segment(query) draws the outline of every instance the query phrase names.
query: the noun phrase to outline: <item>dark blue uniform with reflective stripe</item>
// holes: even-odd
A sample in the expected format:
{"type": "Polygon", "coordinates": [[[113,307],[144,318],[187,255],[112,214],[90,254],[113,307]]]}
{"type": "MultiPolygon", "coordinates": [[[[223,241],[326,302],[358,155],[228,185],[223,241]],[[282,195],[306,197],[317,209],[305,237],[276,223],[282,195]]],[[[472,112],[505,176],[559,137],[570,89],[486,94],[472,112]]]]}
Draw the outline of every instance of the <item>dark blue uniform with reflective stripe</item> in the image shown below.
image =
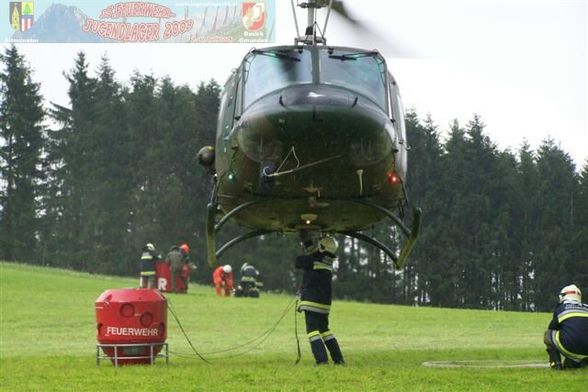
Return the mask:
{"type": "Polygon", "coordinates": [[[317,252],[310,255],[300,256],[296,257],[296,268],[303,269],[303,276],[302,289],[299,307],[301,311],[310,311],[327,314],[329,313],[332,300],[332,263],[334,258],[325,253],[319,253],[317,252]]]}
{"type": "Polygon", "coordinates": [[[144,251],[141,256],[140,273],[141,276],[155,276],[156,272],[155,263],[160,258],[154,252],[148,251],[144,251]]]}
{"type": "Polygon", "coordinates": [[[581,357],[588,356],[588,305],[579,303],[568,302],[564,302],[557,305],[554,312],[553,318],[550,323],[548,329],[557,331],[553,336],[556,341],[554,343],[558,346],[563,346],[563,354],[574,354],[581,357]]]}
{"type": "Polygon", "coordinates": [[[333,269],[332,265],[336,255],[326,252],[316,252],[309,255],[296,257],[296,268],[304,269],[302,288],[298,311],[304,311],[307,334],[313,355],[317,364],[328,363],[327,349],[335,364],[343,364],[344,360],[337,340],[329,328],[329,315],[332,295],[331,290],[332,273],[333,269]]]}

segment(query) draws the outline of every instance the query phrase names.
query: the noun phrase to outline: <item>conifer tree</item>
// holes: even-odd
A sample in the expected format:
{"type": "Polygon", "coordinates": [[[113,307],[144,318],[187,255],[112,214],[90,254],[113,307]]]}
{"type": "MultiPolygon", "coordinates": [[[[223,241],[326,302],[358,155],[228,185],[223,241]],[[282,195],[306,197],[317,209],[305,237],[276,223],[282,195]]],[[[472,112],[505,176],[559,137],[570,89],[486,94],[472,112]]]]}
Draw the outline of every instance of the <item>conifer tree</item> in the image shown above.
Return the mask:
{"type": "Polygon", "coordinates": [[[534,247],[536,254],[536,262],[534,268],[534,302],[538,309],[547,310],[552,308],[554,295],[564,286],[573,281],[577,273],[571,254],[570,241],[576,231],[573,220],[573,204],[576,196],[578,180],[574,165],[569,155],[560,149],[551,138],[543,142],[539,149],[537,161],[537,167],[540,181],[539,185],[538,204],[540,211],[540,217],[538,223],[539,232],[534,247]]]}
{"type": "Polygon", "coordinates": [[[82,234],[87,248],[90,252],[84,257],[88,260],[88,270],[110,273],[132,272],[126,263],[129,259],[127,221],[130,199],[131,182],[129,180],[132,170],[126,153],[129,143],[129,137],[126,125],[120,84],[115,79],[115,72],[111,67],[107,58],[103,56],[95,77],[94,118],[88,135],[86,149],[90,167],[88,170],[92,175],[86,179],[85,186],[88,197],[85,229],[82,234]]]}
{"type": "Polygon", "coordinates": [[[10,46],[0,57],[3,68],[0,72],[0,259],[34,262],[38,251],[37,239],[40,228],[39,219],[40,207],[38,202],[41,192],[41,182],[43,175],[41,169],[44,138],[44,123],[45,114],[38,84],[32,80],[32,72],[15,46],[10,46]]]}
{"type": "Polygon", "coordinates": [[[447,261],[445,253],[437,240],[446,226],[445,217],[445,202],[441,188],[445,174],[441,168],[443,151],[437,127],[430,116],[427,116],[423,123],[420,122],[415,112],[411,111],[406,115],[407,135],[411,149],[408,171],[408,194],[413,205],[423,208],[423,217],[421,233],[410,261],[406,267],[416,283],[416,291],[412,297],[416,297],[419,304],[428,304],[430,299],[430,292],[437,290],[436,282],[438,282],[435,270],[440,267],[444,268],[447,261]]]}
{"type": "Polygon", "coordinates": [[[82,51],[76,56],[74,67],[70,72],[64,75],[69,83],[68,92],[70,108],[55,104],[51,114],[60,127],[50,132],[50,147],[49,154],[52,170],[50,187],[56,190],[54,198],[50,201],[52,214],[55,219],[49,231],[52,232],[51,247],[56,250],[55,262],[63,266],[84,270],[88,269],[93,250],[87,242],[89,233],[92,229],[88,214],[91,210],[92,189],[89,185],[94,179],[95,153],[93,144],[93,132],[96,116],[96,80],[88,75],[88,63],[82,51]]]}
{"type": "Polygon", "coordinates": [[[579,286],[585,293],[588,292],[588,198],[588,158],[584,163],[580,176],[577,195],[572,205],[572,228],[570,248],[571,257],[570,262],[570,269],[574,270],[573,282],[579,286]]]}

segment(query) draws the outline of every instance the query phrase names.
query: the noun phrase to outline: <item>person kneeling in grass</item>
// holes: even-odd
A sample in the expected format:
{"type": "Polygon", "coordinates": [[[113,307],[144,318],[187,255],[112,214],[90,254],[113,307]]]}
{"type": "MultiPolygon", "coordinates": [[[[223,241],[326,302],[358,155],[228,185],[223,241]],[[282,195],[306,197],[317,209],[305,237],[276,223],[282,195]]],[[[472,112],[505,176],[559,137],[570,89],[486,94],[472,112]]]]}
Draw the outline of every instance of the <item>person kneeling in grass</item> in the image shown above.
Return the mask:
{"type": "Polygon", "coordinates": [[[588,305],[582,302],[582,295],[580,290],[576,285],[572,284],[567,286],[562,289],[559,295],[559,302],[554,311],[553,317],[544,336],[544,342],[547,348],[551,368],[555,369],[576,368],[588,366],[588,305]],[[564,356],[564,361],[562,363],[560,354],[564,356]]]}

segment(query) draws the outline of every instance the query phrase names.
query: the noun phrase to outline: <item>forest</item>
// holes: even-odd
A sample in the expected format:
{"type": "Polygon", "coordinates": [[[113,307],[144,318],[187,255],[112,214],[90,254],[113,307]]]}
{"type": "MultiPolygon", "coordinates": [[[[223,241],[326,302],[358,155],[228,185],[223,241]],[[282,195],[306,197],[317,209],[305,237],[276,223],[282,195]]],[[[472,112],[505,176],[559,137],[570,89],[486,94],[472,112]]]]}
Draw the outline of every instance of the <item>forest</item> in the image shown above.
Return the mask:
{"type": "MultiPolygon", "coordinates": [[[[197,266],[191,281],[209,284],[211,271],[206,259],[205,230],[206,207],[212,185],[210,175],[197,163],[197,153],[203,145],[213,145],[221,86],[214,80],[200,83],[196,89],[176,84],[170,77],[158,78],[136,72],[122,83],[105,56],[98,65],[90,65],[82,51],[76,56],[73,68],[64,72],[68,86],[68,106],[45,101],[25,59],[14,45],[1,53],[0,88],[0,259],[104,274],[138,276],[140,252],[146,242],[153,242],[163,256],[172,244],[190,243],[190,258],[197,266]]],[[[441,130],[430,116],[421,117],[412,109],[405,116],[410,149],[407,188],[411,203],[423,209],[421,235],[406,267],[399,271],[379,250],[350,238],[339,237],[338,268],[334,278],[335,298],[406,305],[528,311],[552,309],[560,288],[573,282],[588,293],[588,160],[579,168],[554,139],[546,139],[535,151],[523,139],[517,151],[499,149],[489,136],[481,115],[474,115],[466,125],[456,121],[441,130]]],[[[219,262],[231,264],[237,270],[244,261],[252,263],[261,271],[266,290],[295,292],[300,279],[292,262],[300,250],[296,236],[277,234],[241,243],[223,255],[219,262]]],[[[382,224],[371,229],[372,234],[395,241],[394,228],[382,224]]]]}

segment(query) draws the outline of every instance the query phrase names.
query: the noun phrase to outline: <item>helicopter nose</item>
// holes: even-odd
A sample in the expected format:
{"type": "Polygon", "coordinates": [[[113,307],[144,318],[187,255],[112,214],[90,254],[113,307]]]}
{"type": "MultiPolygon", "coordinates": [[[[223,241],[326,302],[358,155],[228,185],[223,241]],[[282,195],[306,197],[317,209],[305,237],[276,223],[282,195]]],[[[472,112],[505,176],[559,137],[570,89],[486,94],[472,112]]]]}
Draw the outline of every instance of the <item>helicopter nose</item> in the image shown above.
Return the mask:
{"type": "Polygon", "coordinates": [[[317,150],[345,156],[349,163],[357,167],[367,167],[380,161],[393,149],[391,137],[393,133],[392,125],[385,112],[371,100],[351,90],[337,86],[321,84],[308,84],[292,86],[273,92],[250,105],[241,116],[233,133],[241,150],[251,159],[258,162],[269,161],[277,162],[288,150],[295,148],[298,153],[317,150]]]}

